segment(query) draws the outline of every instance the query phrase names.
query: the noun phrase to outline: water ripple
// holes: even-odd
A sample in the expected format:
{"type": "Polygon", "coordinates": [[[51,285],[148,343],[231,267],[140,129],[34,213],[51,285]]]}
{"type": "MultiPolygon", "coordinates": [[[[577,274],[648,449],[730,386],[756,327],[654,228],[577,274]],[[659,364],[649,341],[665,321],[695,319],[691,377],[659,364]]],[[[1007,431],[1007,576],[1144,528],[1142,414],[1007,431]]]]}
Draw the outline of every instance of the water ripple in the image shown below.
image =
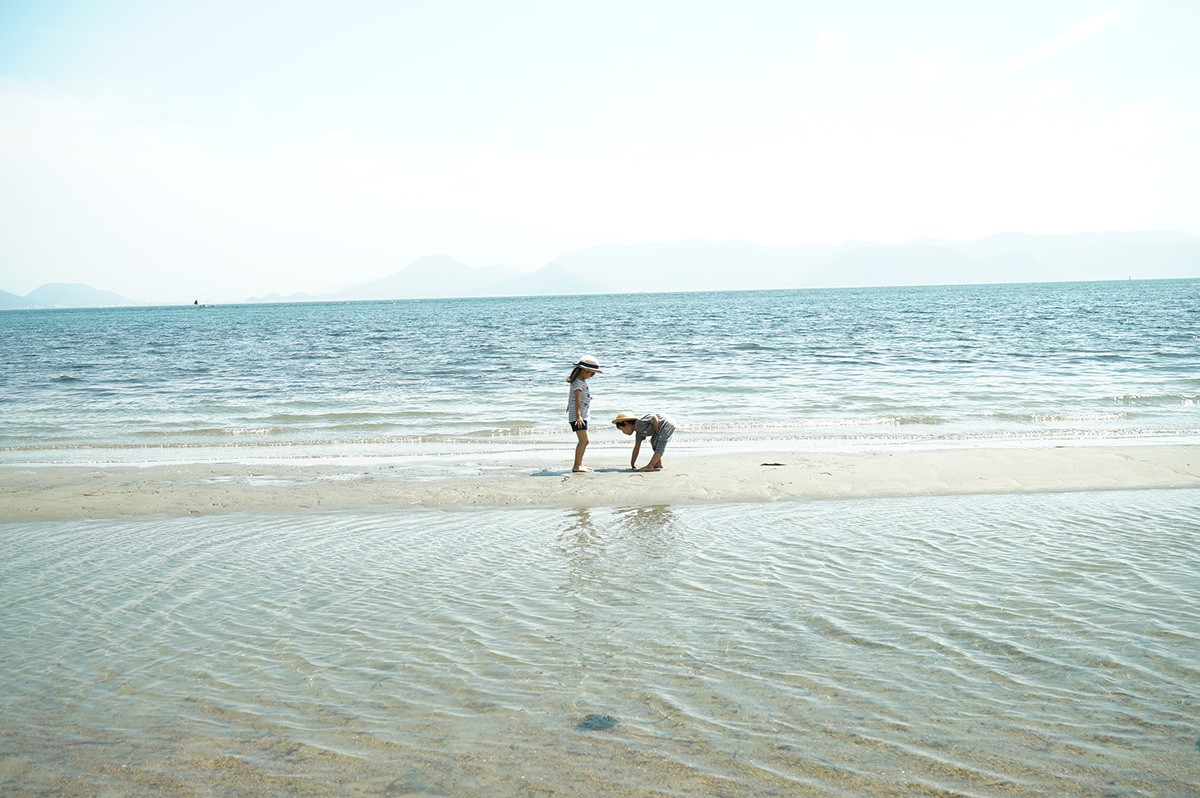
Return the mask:
{"type": "Polygon", "coordinates": [[[1188,794],[1200,781],[1195,756],[1194,698],[1200,691],[1200,614],[1194,609],[1200,561],[1200,491],[960,497],[716,507],[401,513],[396,515],[14,524],[3,527],[9,556],[0,564],[1,667],[4,749],[41,765],[31,789],[72,791],[96,773],[111,787],[169,768],[209,784],[229,756],[254,777],[386,785],[400,766],[429,791],[519,794],[532,783],[551,793],[576,791],[795,794],[1188,794]],[[103,769],[116,746],[129,767],[122,776],[103,769]],[[613,719],[592,729],[587,717],[613,719]]]}

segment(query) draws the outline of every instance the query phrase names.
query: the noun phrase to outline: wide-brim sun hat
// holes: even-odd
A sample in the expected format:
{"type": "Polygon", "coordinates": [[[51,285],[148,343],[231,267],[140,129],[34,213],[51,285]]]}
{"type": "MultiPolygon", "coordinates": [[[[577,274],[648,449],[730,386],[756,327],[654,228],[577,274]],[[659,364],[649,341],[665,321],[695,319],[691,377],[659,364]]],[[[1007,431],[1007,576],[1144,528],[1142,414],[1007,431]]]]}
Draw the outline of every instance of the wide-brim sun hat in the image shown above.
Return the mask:
{"type": "Polygon", "coordinates": [[[621,412],[610,422],[615,425],[619,425],[623,423],[630,423],[638,421],[638,417],[628,412],[621,412]]]}
{"type": "Polygon", "coordinates": [[[584,356],[579,359],[575,366],[580,367],[599,373],[603,373],[596,358],[591,356],[584,356]]]}

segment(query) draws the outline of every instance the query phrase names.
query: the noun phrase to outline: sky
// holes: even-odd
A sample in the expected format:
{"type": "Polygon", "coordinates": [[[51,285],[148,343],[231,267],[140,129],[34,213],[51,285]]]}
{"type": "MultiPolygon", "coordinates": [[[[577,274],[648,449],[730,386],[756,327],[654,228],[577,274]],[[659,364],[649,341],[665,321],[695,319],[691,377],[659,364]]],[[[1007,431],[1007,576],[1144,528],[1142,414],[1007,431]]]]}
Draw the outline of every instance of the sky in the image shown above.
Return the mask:
{"type": "Polygon", "coordinates": [[[500,263],[528,271],[585,246],[700,240],[786,245],[937,238],[966,241],[999,232],[1062,233],[1125,230],[1200,230],[1200,4],[1193,0],[815,1],[338,0],[207,0],[198,4],[148,0],[0,0],[0,289],[23,295],[46,282],[81,282],[147,301],[237,301],[271,292],[315,291],[383,277],[426,255],[445,253],[476,267],[500,263]]]}

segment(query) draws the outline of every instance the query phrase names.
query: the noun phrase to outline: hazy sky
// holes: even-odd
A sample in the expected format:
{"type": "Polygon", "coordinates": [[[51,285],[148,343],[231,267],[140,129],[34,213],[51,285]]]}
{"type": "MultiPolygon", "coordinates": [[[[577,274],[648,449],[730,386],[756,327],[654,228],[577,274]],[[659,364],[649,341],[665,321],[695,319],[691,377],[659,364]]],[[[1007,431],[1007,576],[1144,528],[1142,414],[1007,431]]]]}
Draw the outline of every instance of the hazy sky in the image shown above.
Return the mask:
{"type": "Polygon", "coordinates": [[[721,2],[463,0],[322,2],[238,0],[0,0],[0,289],[23,294],[45,282],[84,282],[138,299],[228,301],[277,290],[285,293],[386,276],[424,255],[445,252],[469,264],[536,269],[561,254],[590,245],[734,239],[781,245],[863,239],[896,243],[915,237],[970,239],[1001,231],[1044,233],[1162,228],[1200,234],[1200,4],[1192,0],[833,1],[721,2]]]}

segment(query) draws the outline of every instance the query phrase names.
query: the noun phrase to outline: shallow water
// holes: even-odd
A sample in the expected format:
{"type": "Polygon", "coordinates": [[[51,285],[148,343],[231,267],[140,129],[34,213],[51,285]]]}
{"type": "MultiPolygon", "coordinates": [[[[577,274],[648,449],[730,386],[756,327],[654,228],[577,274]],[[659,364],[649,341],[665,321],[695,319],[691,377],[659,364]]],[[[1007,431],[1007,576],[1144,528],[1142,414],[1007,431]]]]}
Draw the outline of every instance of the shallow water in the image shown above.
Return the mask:
{"type": "Polygon", "coordinates": [[[4,794],[228,794],[246,791],[309,794],[1143,795],[1182,796],[1200,792],[1200,490],[955,497],[599,510],[412,511],[394,514],[4,524],[0,587],[0,790],[4,794]]]}

